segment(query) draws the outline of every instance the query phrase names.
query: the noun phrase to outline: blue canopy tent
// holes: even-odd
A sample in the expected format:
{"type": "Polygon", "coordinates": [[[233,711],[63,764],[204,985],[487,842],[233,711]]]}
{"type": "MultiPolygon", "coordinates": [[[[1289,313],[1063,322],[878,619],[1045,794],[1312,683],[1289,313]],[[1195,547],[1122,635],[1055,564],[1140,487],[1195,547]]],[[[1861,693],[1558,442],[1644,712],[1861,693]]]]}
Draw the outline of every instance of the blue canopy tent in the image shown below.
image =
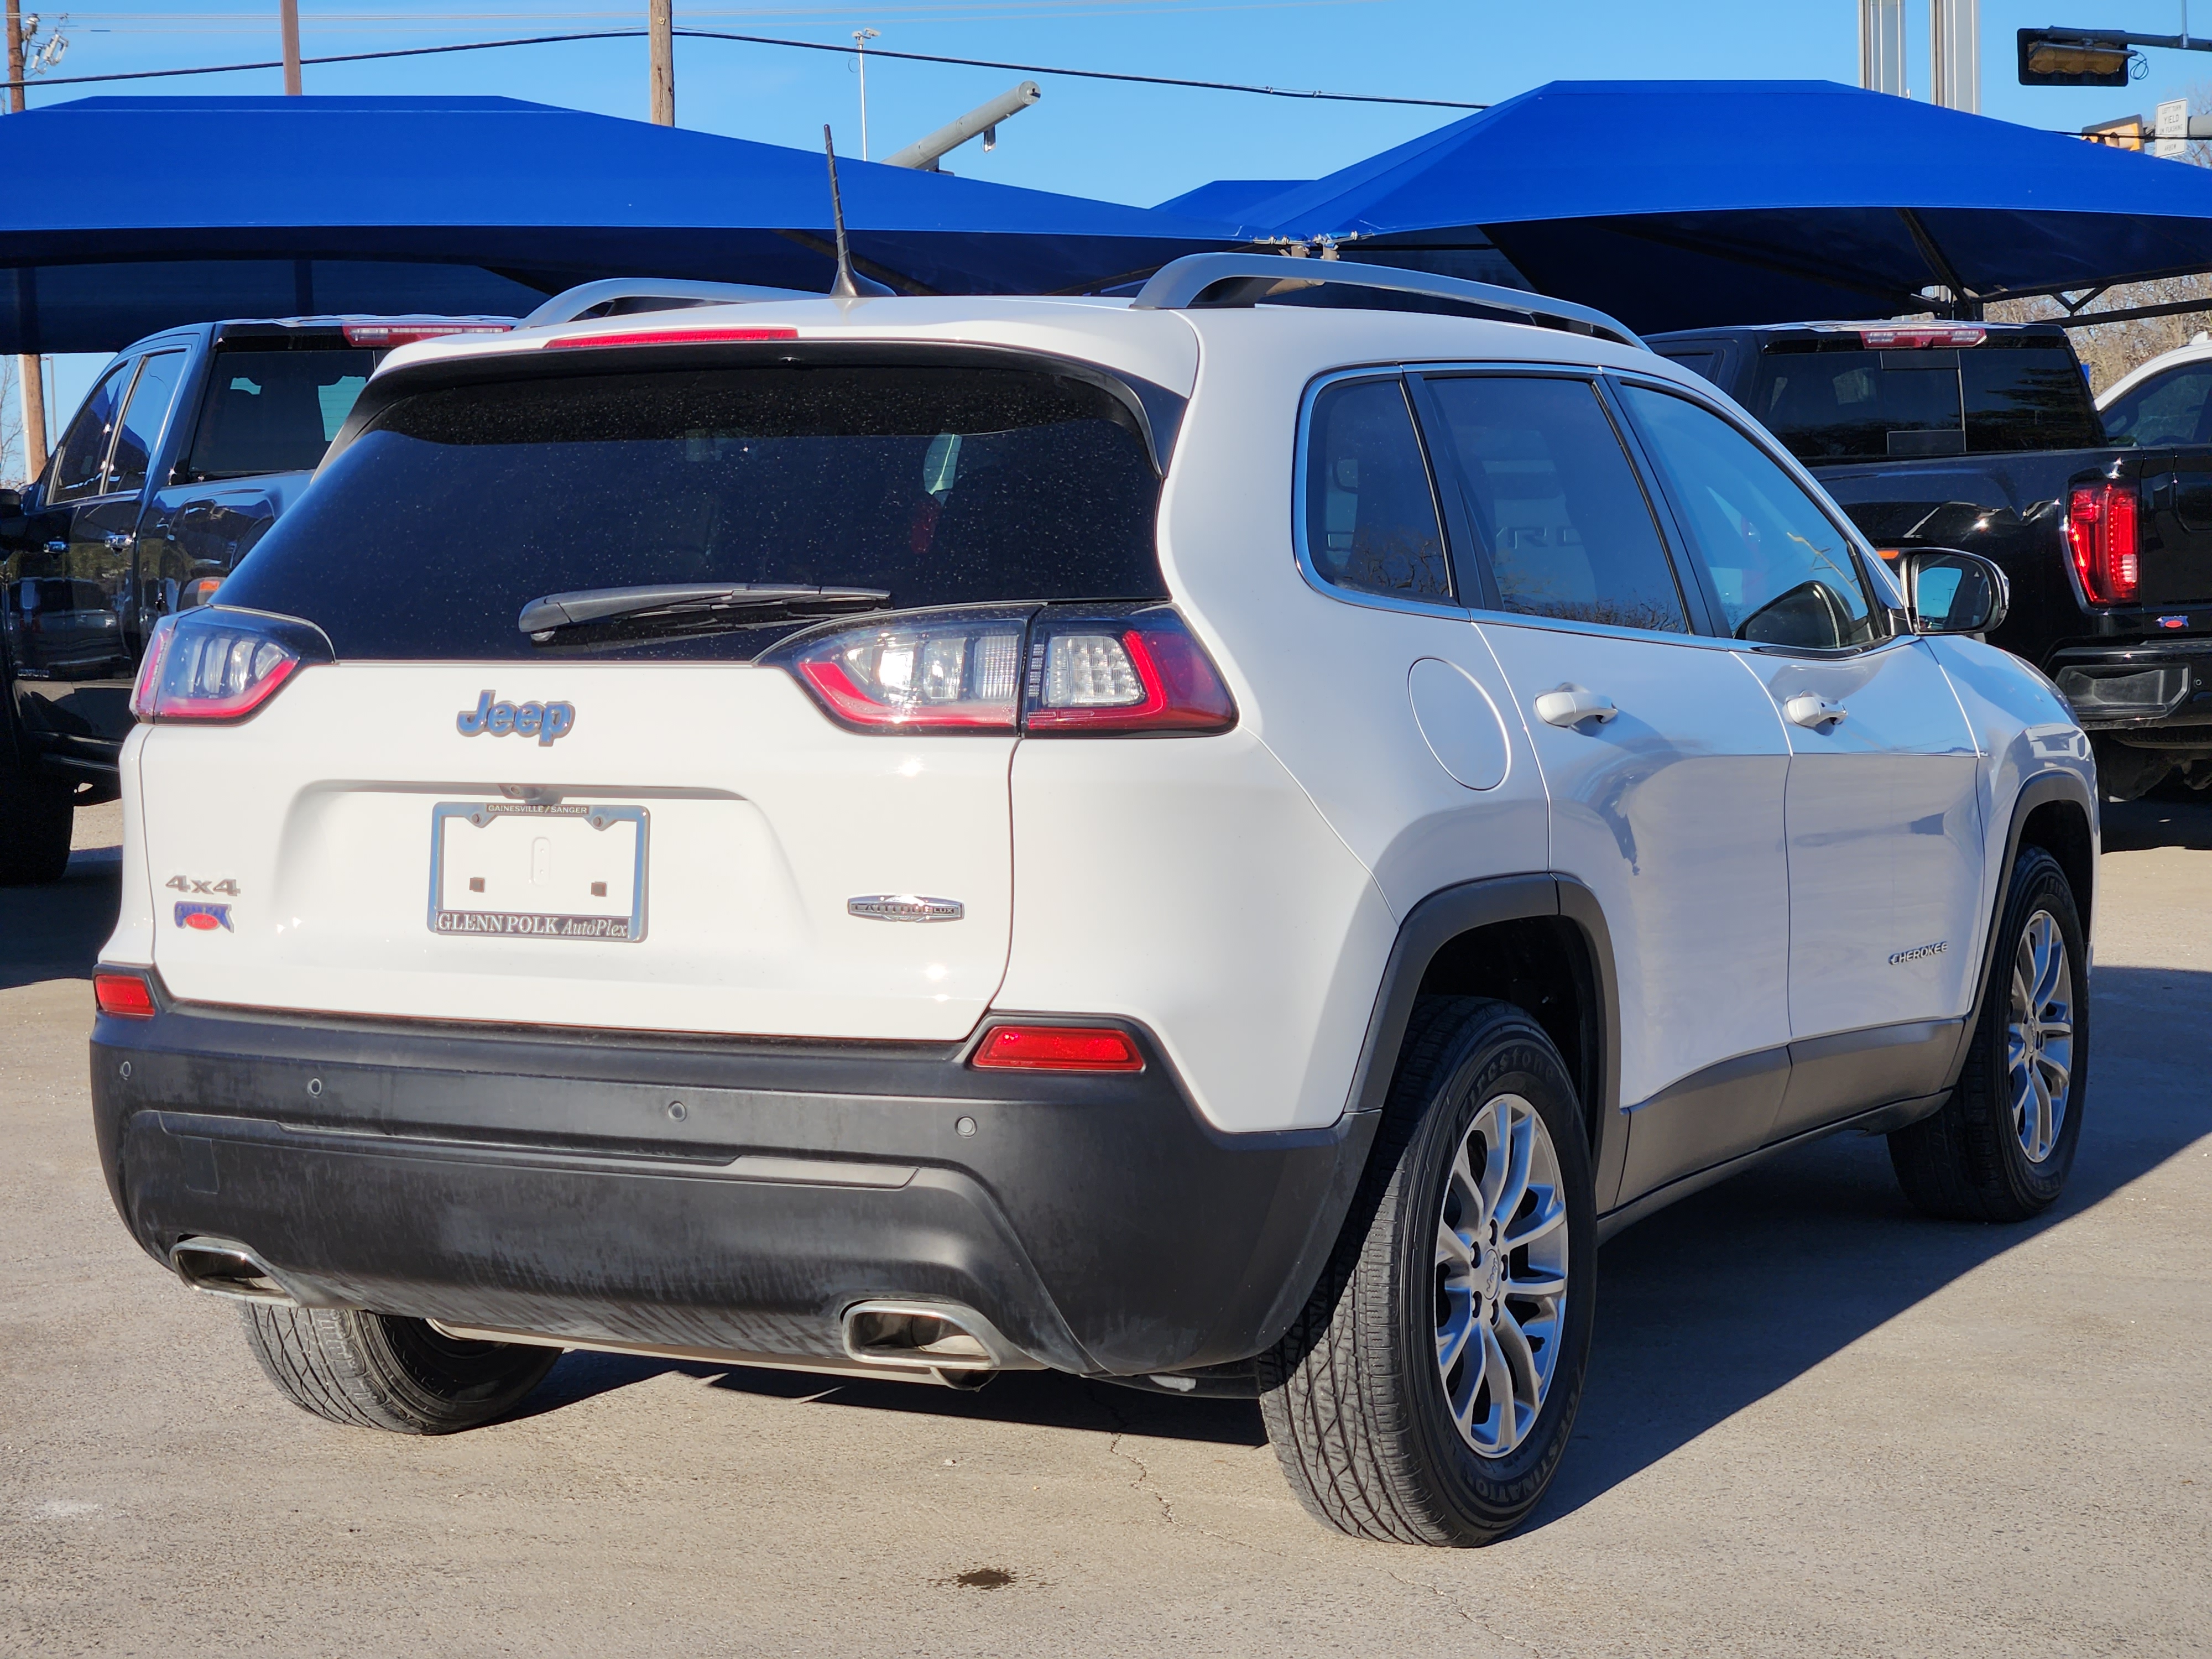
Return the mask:
{"type": "Polygon", "coordinates": [[[1969,315],[1990,299],[2098,289],[2114,283],[2212,270],[2212,171],[1826,82],[1560,82],[1548,84],[1324,178],[1255,198],[1247,181],[1221,181],[1161,206],[1225,214],[1293,241],[1333,240],[1344,256],[1522,285],[1606,310],[1643,331],[1719,324],[1890,316],[1933,308],[1969,315]]]}
{"type": "MultiPolygon", "coordinates": [[[[826,291],[832,274],[831,214],[820,154],[499,98],[88,98],[0,119],[0,164],[9,177],[47,182],[12,192],[0,210],[0,353],[110,350],[160,326],[217,317],[350,312],[526,313],[547,294],[596,277],[647,276],[745,282],[826,291]]],[[[842,192],[858,267],[907,293],[1082,291],[1237,239],[1234,228],[1199,218],[841,159],[842,192]]]]}

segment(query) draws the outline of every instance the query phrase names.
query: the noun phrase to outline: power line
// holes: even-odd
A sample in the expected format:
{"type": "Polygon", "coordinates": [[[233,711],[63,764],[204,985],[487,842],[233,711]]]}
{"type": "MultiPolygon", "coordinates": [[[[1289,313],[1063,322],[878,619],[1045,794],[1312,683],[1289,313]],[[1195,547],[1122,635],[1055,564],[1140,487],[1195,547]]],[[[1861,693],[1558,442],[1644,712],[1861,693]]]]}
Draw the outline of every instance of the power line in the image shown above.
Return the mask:
{"type": "MultiPolygon", "coordinates": [[[[908,61],[1138,84],[1230,92],[1291,99],[1479,111],[1491,106],[1486,104],[1429,99],[1346,94],[1267,86],[1072,69],[878,49],[872,55],[908,61]]],[[[645,37],[647,31],[632,28],[525,37],[441,46],[302,58],[302,64],[354,63],[574,41],[645,37]]],[[[1,82],[0,87],[50,87],[282,69],[281,59],[227,64],[1,82]]],[[[854,55],[854,46],[757,35],[678,28],[678,36],[854,55]]]]}

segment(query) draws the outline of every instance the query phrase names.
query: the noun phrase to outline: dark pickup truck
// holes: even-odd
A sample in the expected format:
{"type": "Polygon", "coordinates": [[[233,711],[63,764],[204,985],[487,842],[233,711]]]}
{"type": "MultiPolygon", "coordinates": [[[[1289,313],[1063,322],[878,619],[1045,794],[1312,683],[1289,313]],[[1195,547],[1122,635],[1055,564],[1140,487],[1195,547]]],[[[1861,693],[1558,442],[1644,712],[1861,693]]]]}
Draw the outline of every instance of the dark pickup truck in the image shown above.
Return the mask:
{"type": "Polygon", "coordinates": [[[133,721],[128,703],[145,638],[162,615],[206,603],[240,558],[301,493],[383,353],[416,338],[514,326],[505,319],[319,317],[203,324],[163,331],[130,346],[106,368],[63,434],[44,472],[22,492],[0,491],[0,886],[57,880],[66,866],[75,806],[116,798],[118,754],[133,721]]]}
{"type": "Polygon", "coordinates": [[[2011,611],[1990,640],[2032,662],[2053,680],[2095,745],[2101,787],[2111,799],[2132,799],[2177,775],[2195,788],[2212,787],[2212,446],[2138,447],[2107,438],[2075,354],[2057,325],[1938,324],[1808,324],[1701,330],[1650,337],[1652,349],[1706,376],[1747,409],[1804,463],[1879,549],[1956,548],[1990,556],[2010,579],[2011,611]]]}

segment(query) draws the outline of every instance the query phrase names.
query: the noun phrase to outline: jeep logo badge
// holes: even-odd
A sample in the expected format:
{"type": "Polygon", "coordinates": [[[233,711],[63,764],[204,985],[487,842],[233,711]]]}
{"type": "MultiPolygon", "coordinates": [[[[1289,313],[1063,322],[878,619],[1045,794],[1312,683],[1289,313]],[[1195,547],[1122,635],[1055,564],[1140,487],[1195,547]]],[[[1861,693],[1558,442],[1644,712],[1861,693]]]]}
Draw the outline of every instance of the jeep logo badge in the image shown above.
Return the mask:
{"type": "Polygon", "coordinates": [[[536,736],[541,746],[550,745],[573,728],[576,714],[572,704],[565,702],[512,703],[495,701],[495,691],[483,690],[474,710],[464,710],[456,717],[457,730],[466,738],[480,734],[536,736]]]}

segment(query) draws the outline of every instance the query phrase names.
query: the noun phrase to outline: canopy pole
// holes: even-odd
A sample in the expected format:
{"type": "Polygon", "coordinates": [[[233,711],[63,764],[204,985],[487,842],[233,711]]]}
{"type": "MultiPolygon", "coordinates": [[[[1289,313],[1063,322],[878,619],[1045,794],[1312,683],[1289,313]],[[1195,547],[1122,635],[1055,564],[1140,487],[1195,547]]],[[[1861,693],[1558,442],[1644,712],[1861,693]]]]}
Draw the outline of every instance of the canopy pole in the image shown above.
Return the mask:
{"type": "MultiPolygon", "coordinates": [[[[47,458],[42,363],[37,354],[20,355],[17,366],[26,479],[36,478],[44,471],[47,458]]],[[[10,112],[22,112],[25,108],[23,46],[21,0],[6,0],[5,21],[10,112]]],[[[24,285],[17,283],[19,296],[24,285]]]]}
{"type": "Polygon", "coordinates": [[[1968,289],[1916,211],[1901,207],[1898,210],[1929,270],[1948,289],[1952,296],[1948,309],[1952,320],[1981,320],[1983,307],[1979,297],[1968,289]]]}
{"type": "Polygon", "coordinates": [[[672,0],[648,0],[649,68],[650,82],[650,119],[653,124],[668,126],[675,125],[675,100],[672,33],[672,0]]]}
{"type": "Polygon", "coordinates": [[[286,96],[302,96],[299,23],[297,0],[280,0],[280,21],[283,64],[284,91],[286,96]]]}

